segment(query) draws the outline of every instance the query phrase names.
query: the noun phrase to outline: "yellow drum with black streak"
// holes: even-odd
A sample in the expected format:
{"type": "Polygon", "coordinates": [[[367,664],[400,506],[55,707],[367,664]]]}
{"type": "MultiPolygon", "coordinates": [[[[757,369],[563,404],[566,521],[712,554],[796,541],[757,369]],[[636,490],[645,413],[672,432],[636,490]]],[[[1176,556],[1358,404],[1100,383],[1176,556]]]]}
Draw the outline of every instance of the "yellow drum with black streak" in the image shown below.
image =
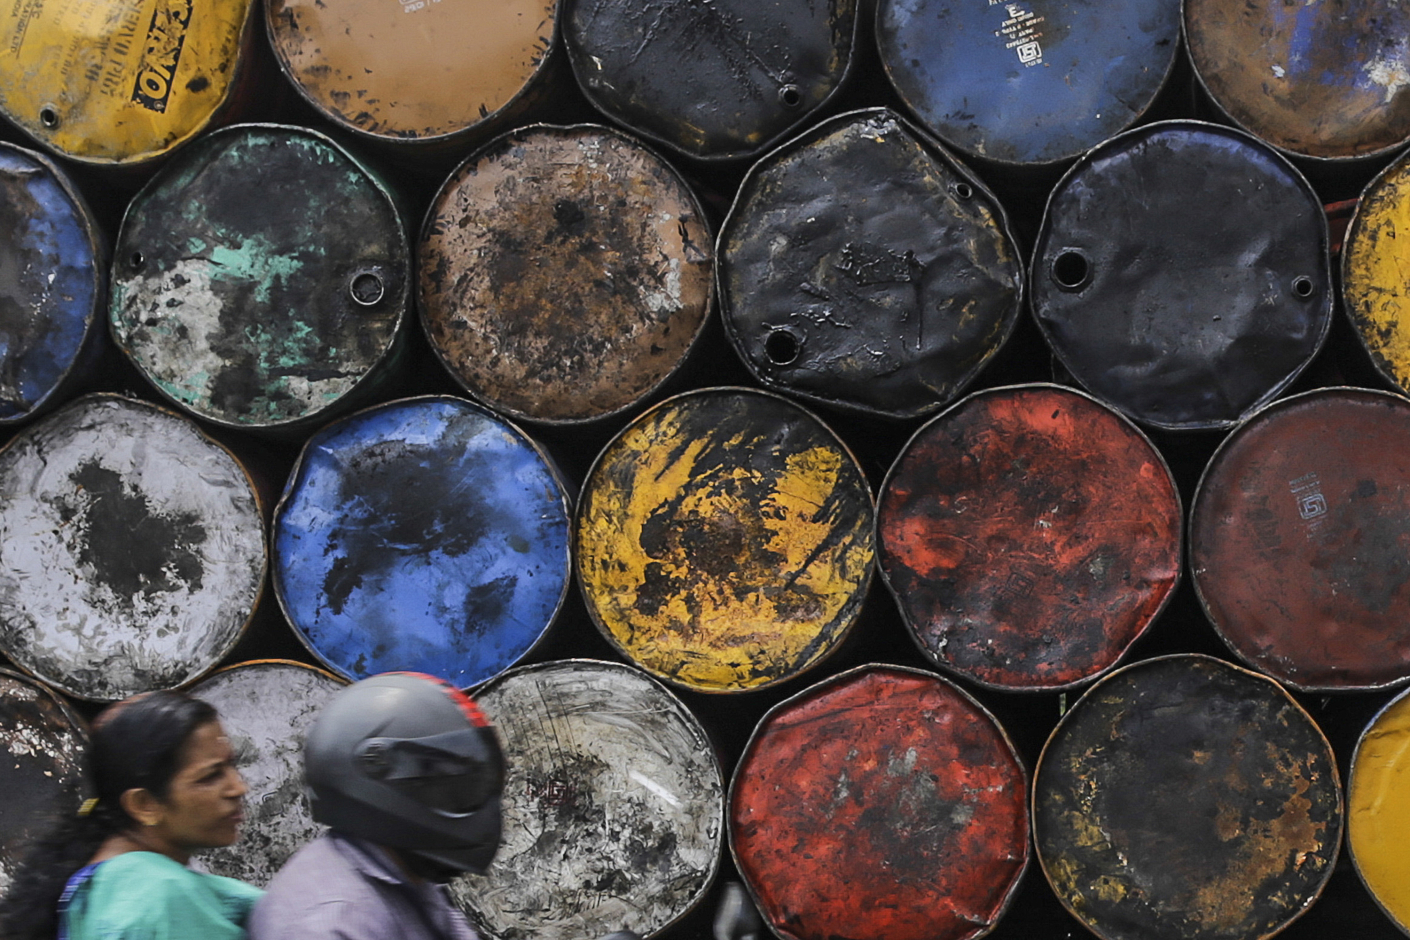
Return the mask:
{"type": "Polygon", "coordinates": [[[95,164],[133,164],[159,157],[203,131],[232,95],[242,48],[252,25],[251,0],[19,0],[0,9],[0,111],[43,145],[65,156],[95,164]]]}
{"type": "Polygon", "coordinates": [[[1410,157],[1402,157],[1379,175],[1365,190],[1348,230],[1342,255],[1344,299],[1348,314],[1379,372],[1403,391],[1410,391],[1410,240],[1410,157]]]}
{"type": "Polygon", "coordinates": [[[584,485],[577,522],[577,573],[592,616],[607,637],[642,668],[682,686],[704,692],[734,692],[759,688],[794,676],[819,662],[840,643],[857,617],[868,586],[873,558],[873,505],[870,490],[853,457],[831,431],[807,411],[778,396],[745,389],[719,388],[696,391],[665,401],[634,421],[603,451],[584,485]]]}
{"type": "Polygon", "coordinates": [[[1372,897],[1400,928],[1410,934],[1410,841],[1405,837],[1410,828],[1410,696],[1403,693],[1386,706],[1366,728],[1353,756],[1348,791],[1348,843],[1355,866],[1372,897]]]}

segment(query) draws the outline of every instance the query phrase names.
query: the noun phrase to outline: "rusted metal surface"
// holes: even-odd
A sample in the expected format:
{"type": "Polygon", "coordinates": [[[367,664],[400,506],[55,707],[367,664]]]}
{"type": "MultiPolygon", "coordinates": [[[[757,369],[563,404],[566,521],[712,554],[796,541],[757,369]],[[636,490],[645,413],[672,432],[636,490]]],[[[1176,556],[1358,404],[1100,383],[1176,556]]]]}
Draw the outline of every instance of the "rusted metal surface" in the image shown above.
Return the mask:
{"type": "Polygon", "coordinates": [[[238,642],[260,596],[266,567],[265,534],[259,499],[249,478],[230,452],[203,434],[194,422],[153,405],[113,395],[86,396],[19,433],[0,453],[0,649],[25,670],[77,698],[105,701],[188,683],[212,668],[238,642]]]}
{"type": "Polygon", "coordinates": [[[1410,934],[1410,844],[1404,836],[1410,826],[1410,693],[1401,693],[1383,708],[1366,727],[1354,750],[1347,788],[1347,849],[1365,888],[1383,912],[1403,932],[1410,934]]]}
{"type": "Polygon", "coordinates": [[[1256,669],[1299,689],[1367,689],[1383,687],[1410,679],[1410,638],[1403,627],[1410,618],[1410,400],[1382,392],[1348,388],[1319,390],[1280,401],[1256,415],[1227,438],[1205,469],[1192,509],[1190,558],[1194,583],[1213,623],[1233,651],[1256,669]]]}
{"type": "Polygon", "coordinates": [[[7,889],[29,846],[60,818],[76,812],[83,800],[92,795],[83,774],[87,736],[82,721],[60,697],[39,682],[0,668],[0,774],[0,791],[6,795],[0,802],[0,893],[7,889]]]}
{"type": "Polygon", "coordinates": [[[1368,184],[1351,218],[1341,259],[1342,288],[1345,307],[1359,338],[1379,373],[1402,391],[1410,391],[1410,256],[1401,240],[1410,229],[1410,158],[1403,156],[1368,184]]]}
{"type": "Polygon", "coordinates": [[[881,571],[920,647],[941,667],[990,687],[1015,690],[1055,689],[1086,681],[1112,667],[1157,616],[1174,591],[1181,568],[1182,513],[1173,478],[1158,452],[1135,426],[1115,412],[1079,392],[1048,384],[980,391],[928,423],[909,442],[887,475],[878,504],[878,560],[881,571]]]}
{"type": "Polygon", "coordinates": [[[308,649],[332,671],[354,680],[395,669],[427,673],[468,688],[505,670],[532,649],[551,624],[569,585],[569,507],[563,484],[537,445],[511,424],[460,398],[432,396],[388,402],[327,426],[307,441],[276,511],[272,543],[274,587],[286,617],[308,649]]]}
{"type": "Polygon", "coordinates": [[[968,940],[986,935],[1002,915],[1028,862],[1027,774],[1002,727],[977,701],[943,678],[915,670],[874,665],[844,672],[773,708],[758,726],[736,770],[729,795],[729,843],[739,869],[774,932],[791,940],[968,940]]]}
{"type": "Polygon", "coordinates": [[[614,0],[564,0],[563,37],[577,81],[590,101],[607,115],[644,136],[694,157],[728,159],[753,155],[805,121],[830,98],[842,83],[851,61],[858,10],[856,0],[773,0],[767,4],[742,0],[647,0],[625,4],[614,0]]]}
{"type": "Polygon", "coordinates": [[[301,95],[326,116],[355,133],[391,142],[438,141],[464,134],[493,120],[511,118],[532,94],[537,79],[544,73],[555,29],[555,0],[394,0],[268,0],[265,11],[270,42],[282,68],[301,95]]]}
{"type": "Polygon", "coordinates": [[[1047,742],[1035,775],[1033,798],[1034,840],[1041,866],[1062,904],[1095,934],[1107,940],[1235,940],[1271,937],[1313,904],[1333,871],[1344,821],[1340,785],[1332,749],[1311,718],[1275,681],[1210,657],[1187,654],[1134,663],[1099,681],[1064,717],[1047,742]]]}
{"type": "Polygon", "coordinates": [[[887,109],[868,109],[832,118],[761,160],[744,181],[720,237],[719,277],[722,311],[731,340],[752,372],[765,384],[812,399],[891,416],[911,417],[933,411],[956,396],[1008,337],[1022,304],[1022,266],[999,204],[983,185],[940,147],[887,109]]]}
{"type": "Polygon", "coordinates": [[[508,133],[469,157],[443,186],[427,217],[418,257],[420,301],[427,332],[442,361],[469,392],[499,410],[525,419],[564,423],[591,420],[629,408],[659,386],[683,359],[703,326],[713,291],[713,242],[698,202],[679,175],[650,151],[619,133],[596,126],[561,127],[535,126],[508,133]]]}
{"type": "Polygon", "coordinates": [[[876,27],[882,62],[893,85],[922,122],[946,142],[964,153],[1006,163],[1037,166],[1073,158],[1140,120],[1162,87],[1175,64],[1180,32],[1180,0],[1021,0],[1015,3],[951,3],[940,0],[880,0],[876,27]]]}
{"type": "Polygon", "coordinates": [[[1184,30],[1197,76],[1218,106],[1238,124],[1279,148],[1318,159],[1347,159],[1389,151],[1410,140],[1410,10],[1394,0],[1325,0],[1321,2],[1232,3],[1227,0],[1187,0],[1184,5],[1184,30]]]}
{"type": "Polygon", "coordinates": [[[22,422],[63,399],[65,390],[89,365],[105,334],[102,319],[107,251],[85,202],[59,166],[37,153],[8,144],[0,144],[0,426],[22,422]]]}
{"type": "Polygon", "coordinates": [[[509,768],[503,796],[504,841],[484,876],[465,876],[452,883],[451,892],[482,936],[494,940],[581,940],[627,929],[646,937],[658,933],[692,909],[703,896],[718,869],[723,841],[724,782],[711,745],[697,719],[672,693],[636,669],[615,663],[575,660],[518,668],[485,687],[475,697],[499,732],[509,768]]]}
{"type": "Polygon", "coordinates": [[[129,205],[115,251],[110,321],[117,344],[160,391],[181,407],[218,424],[255,429],[286,425],[319,417],[369,381],[389,357],[411,300],[409,243],[389,194],[356,160],[330,139],[314,131],[274,125],[238,125],[207,136],[166,167],[129,205]]]}
{"type": "Polygon", "coordinates": [[[1035,250],[1030,289],[1034,313],[1057,357],[1087,390],[1141,422],[1177,430],[1229,427],[1280,393],[1318,352],[1329,327],[1333,302],[1326,220],[1318,197],[1294,167],[1274,151],[1242,132],[1192,121],[1168,121],[1127,132],[1092,150],[1067,173],[1049,199],[1035,250]]]}
{"type": "Polygon", "coordinates": [[[874,550],[872,497],[858,465],[837,437],[813,415],[781,397],[746,389],[705,389],[668,399],[629,424],[604,450],[587,477],[577,512],[574,563],[590,614],[609,641],[648,672],[701,692],[733,692],[760,688],[806,671],[835,649],[856,620],[869,583],[874,550]]]}

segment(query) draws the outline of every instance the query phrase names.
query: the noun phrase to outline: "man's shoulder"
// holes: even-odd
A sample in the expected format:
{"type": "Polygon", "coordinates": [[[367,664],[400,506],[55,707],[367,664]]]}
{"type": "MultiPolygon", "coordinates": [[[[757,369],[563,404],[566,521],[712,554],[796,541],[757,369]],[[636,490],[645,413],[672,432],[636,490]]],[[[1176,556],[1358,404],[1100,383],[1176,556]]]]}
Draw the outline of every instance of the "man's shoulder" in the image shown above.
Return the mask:
{"type": "Polygon", "coordinates": [[[385,907],[379,882],[363,871],[354,847],[330,833],[325,833],[296,852],[269,884],[265,894],[256,905],[249,924],[250,940],[282,940],[293,937],[350,940],[387,936],[391,914],[385,907]]]}

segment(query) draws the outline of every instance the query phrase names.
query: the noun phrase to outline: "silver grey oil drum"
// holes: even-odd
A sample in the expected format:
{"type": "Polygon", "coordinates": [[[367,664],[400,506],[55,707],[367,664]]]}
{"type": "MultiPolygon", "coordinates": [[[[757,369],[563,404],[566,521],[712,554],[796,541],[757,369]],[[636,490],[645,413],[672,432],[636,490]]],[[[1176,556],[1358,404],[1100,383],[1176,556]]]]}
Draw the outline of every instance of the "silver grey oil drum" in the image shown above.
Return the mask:
{"type": "Polygon", "coordinates": [[[700,206],[684,180],[669,165],[633,139],[605,127],[535,127],[511,131],[470,156],[446,181],[428,213],[418,252],[419,300],[427,336],[450,373],[476,398],[515,418],[564,424],[594,420],[629,408],[663,383],[687,355],[705,322],[713,292],[713,243],[700,206]]]}
{"type": "Polygon", "coordinates": [[[999,203],[980,182],[939,145],[888,109],[868,109],[833,117],[763,158],[748,172],[720,235],[717,264],[722,313],[728,334],[744,362],[761,382],[775,389],[830,404],[893,417],[912,417],[936,410],[955,397],[1008,338],[1022,305],[1023,267],[999,203]]]}
{"type": "Polygon", "coordinates": [[[65,400],[65,391],[83,378],[105,342],[104,315],[107,247],[87,206],[63,170],[39,153],[0,143],[0,426],[20,423],[65,400]]]}
{"type": "Polygon", "coordinates": [[[626,929],[648,938],[662,931],[697,906],[718,869],[723,842],[724,782],[712,746],[696,717],[671,692],[638,670],[615,663],[569,660],[516,668],[478,691],[475,698],[497,729],[509,768],[503,796],[504,838],[492,865],[484,876],[464,876],[451,884],[451,893],[486,940],[582,940],[626,929]]]}
{"type": "Polygon", "coordinates": [[[204,434],[192,420],[147,403],[110,394],[84,397],[19,432],[0,453],[0,649],[15,663],[69,695],[100,702],[189,683],[211,669],[240,640],[260,596],[266,568],[265,529],[259,500],[248,475],[230,452],[204,434]]]}
{"type": "Polygon", "coordinates": [[[1031,303],[1036,318],[1058,359],[1091,393],[1145,424],[1176,431],[1230,427],[1284,390],[1318,351],[1329,329],[1333,300],[1326,220],[1318,197],[1298,171],[1277,152],[1241,131],[1190,121],[1168,121],[1124,133],[1092,150],[1070,169],[1050,196],[1037,241],[1031,273],[1031,303]]]}
{"type": "Polygon", "coordinates": [[[576,79],[591,103],[611,118],[650,139],[696,158],[724,160],[752,156],[807,120],[836,93],[850,67],[858,13],[857,0],[714,0],[710,2],[566,0],[563,11],[564,40],[576,79]]]}
{"type": "Polygon", "coordinates": [[[82,721],[63,699],[44,684],[6,669],[0,669],[0,787],[6,798],[0,801],[0,894],[7,890],[29,847],[58,820],[76,813],[84,800],[92,795],[84,771],[87,735],[82,721]]]}
{"type": "Polygon", "coordinates": [[[116,343],[151,382],[178,407],[221,425],[253,430],[312,424],[369,384],[390,358],[411,301],[409,243],[390,195],[353,157],[326,136],[310,130],[272,125],[237,125],[209,134],[170,162],[129,205],[115,249],[109,318],[116,343]]]}
{"type": "Polygon", "coordinates": [[[263,887],[291,855],[323,830],[313,820],[303,791],[303,738],[320,709],[346,683],[322,670],[288,660],[256,660],[218,670],[189,689],[187,693],[214,706],[231,744],[237,768],[249,790],[244,799],[245,819],[238,842],[231,846],[207,850],[194,856],[196,868],[263,887]]]}
{"type": "Polygon", "coordinates": [[[924,125],[964,155],[1024,166],[1051,164],[1074,158],[1141,119],[1173,70],[1179,48],[1180,0],[1021,0],[1011,3],[880,0],[877,11],[877,36],[883,64],[892,84],[924,125]]]}
{"type": "Polygon", "coordinates": [[[1067,712],[1046,742],[1033,783],[1033,837],[1041,866],[1060,902],[1102,940],[1240,940],[1271,937],[1315,903],[1336,864],[1343,823],[1342,793],[1334,753],[1312,718],[1283,688],[1269,678],[1208,656],[1185,654],[1138,661],[1100,680],[1067,712]]]}
{"type": "Polygon", "coordinates": [[[1297,689],[1330,691],[1383,688],[1410,680],[1410,639],[1404,627],[1410,619],[1410,402],[1401,396],[1363,389],[1322,389],[1278,401],[1249,419],[1226,438],[1205,469],[1191,512],[1190,561],[1195,586],[1210,618],[1228,645],[1251,666],[1297,689]]]}

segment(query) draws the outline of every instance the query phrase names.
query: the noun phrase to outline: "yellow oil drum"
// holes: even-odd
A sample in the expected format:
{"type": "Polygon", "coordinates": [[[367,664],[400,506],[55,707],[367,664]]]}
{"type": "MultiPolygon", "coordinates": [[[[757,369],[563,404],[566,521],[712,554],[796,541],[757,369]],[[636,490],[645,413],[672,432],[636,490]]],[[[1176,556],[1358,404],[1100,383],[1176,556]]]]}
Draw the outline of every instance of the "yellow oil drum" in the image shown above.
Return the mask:
{"type": "Polygon", "coordinates": [[[1400,929],[1410,934],[1410,842],[1404,837],[1410,824],[1410,693],[1402,693],[1385,706],[1363,732],[1352,758],[1347,801],[1347,840],[1355,867],[1371,896],[1400,929]]]}
{"type": "Polygon", "coordinates": [[[1343,295],[1348,314],[1379,373],[1403,391],[1410,391],[1410,253],[1406,250],[1405,235],[1410,232],[1410,155],[1404,155],[1379,174],[1367,187],[1350,222],[1342,254],[1343,295]]]}
{"type": "Polygon", "coordinates": [[[23,0],[0,8],[0,112],[47,148],[76,160],[96,164],[136,164],[160,157],[207,128],[234,94],[244,52],[253,44],[252,0],[23,0]]]}

